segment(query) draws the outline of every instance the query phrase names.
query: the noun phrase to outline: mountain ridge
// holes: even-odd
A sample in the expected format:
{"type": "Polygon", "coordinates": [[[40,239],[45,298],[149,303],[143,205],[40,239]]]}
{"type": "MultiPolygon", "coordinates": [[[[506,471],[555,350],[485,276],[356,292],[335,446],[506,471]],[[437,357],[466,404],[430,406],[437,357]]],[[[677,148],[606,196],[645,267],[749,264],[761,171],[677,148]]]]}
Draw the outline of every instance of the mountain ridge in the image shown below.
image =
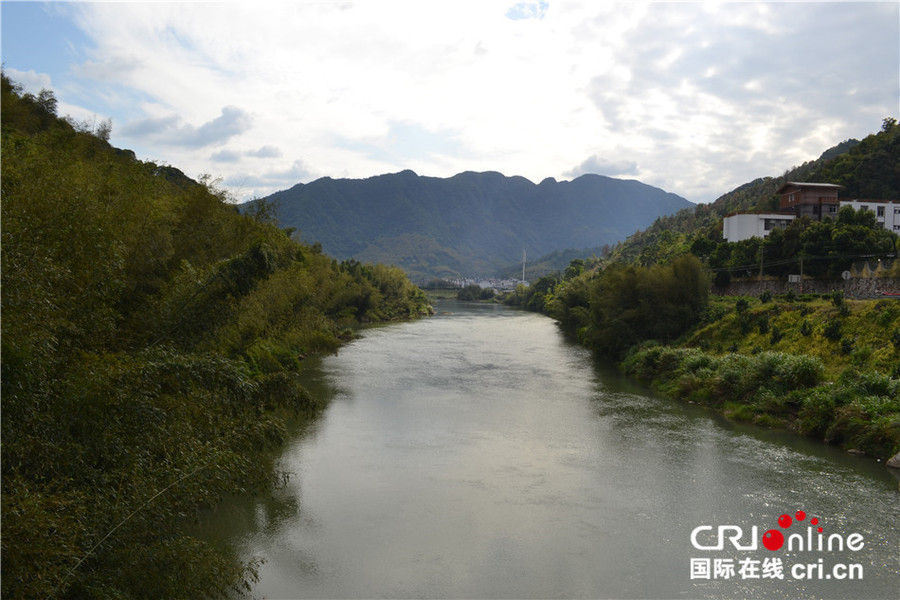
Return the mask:
{"type": "Polygon", "coordinates": [[[632,233],[653,223],[659,217],[694,205],[684,198],[636,180],[624,180],[589,173],[567,182],[546,178],[537,184],[521,176],[508,176],[496,171],[465,171],[447,178],[420,176],[410,169],[361,179],[337,179],[326,177],[300,184],[253,202],[271,202],[281,227],[294,227],[305,242],[321,244],[324,251],[336,258],[395,264],[420,281],[432,278],[465,275],[491,275],[520,260],[523,249],[532,256],[546,255],[559,250],[596,247],[619,242],[632,233]]]}

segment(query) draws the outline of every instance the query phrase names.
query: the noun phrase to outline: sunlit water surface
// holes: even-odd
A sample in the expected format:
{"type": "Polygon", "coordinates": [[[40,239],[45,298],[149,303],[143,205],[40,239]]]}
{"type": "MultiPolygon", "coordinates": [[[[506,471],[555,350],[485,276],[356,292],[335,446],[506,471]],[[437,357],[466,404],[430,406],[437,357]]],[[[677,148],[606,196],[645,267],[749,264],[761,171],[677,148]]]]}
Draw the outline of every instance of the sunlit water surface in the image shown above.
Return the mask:
{"type": "MultiPolygon", "coordinates": [[[[447,302],[437,304],[437,317],[372,329],[306,374],[311,389],[332,399],[324,417],[294,438],[279,460],[294,476],[274,497],[233,499],[203,522],[205,536],[233,543],[245,558],[264,558],[255,594],[267,598],[900,598],[898,481],[885,467],[794,436],[731,424],[703,409],[659,398],[596,365],[587,351],[564,340],[555,324],[545,317],[492,305],[447,302]],[[805,532],[811,517],[818,517],[825,534],[862,534],[862,551],[798,552],[735,549],[728,540],[722,551],[698,550],[691,545],[691,531],[700,525],[739,525],[746,533],[741,543],[749,543],[752,525],[760,534],[777,526],[779,514],[809,514],[783,533],[805,532]],[[782,559],[783,580],[739,571],[741,561],[759,564],[770,558],[782,559]],[[692,574],[692,558],[735,565],[734,576],[692,574]],[[862,579],[840,581],[826,576],[836,564],[862,564],[862,579]],[[824,564],[803,579],[790,576],[794,563],[815,564],[824,564]]],[[[714,536],[700,535],[700,544],[714,543],[714,536]]]]}

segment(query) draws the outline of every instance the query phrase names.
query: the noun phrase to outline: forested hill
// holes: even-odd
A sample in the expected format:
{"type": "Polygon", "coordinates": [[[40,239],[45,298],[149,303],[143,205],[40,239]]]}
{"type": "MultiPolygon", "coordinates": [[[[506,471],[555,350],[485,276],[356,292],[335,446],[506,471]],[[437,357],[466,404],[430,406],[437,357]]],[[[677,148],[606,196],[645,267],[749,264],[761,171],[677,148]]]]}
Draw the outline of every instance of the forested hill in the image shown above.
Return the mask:
{"type": "Polygon", "coordinates": [[[280,480],[267,455],[286,436],[285,418],[317,410],[317,403],[299,386],[296,374],[305,355],[334,351],[357,322],[411,317],[428,310],[424,294],[398,268],[338,261],[296,241],[260,216],[242,215],[212,187],[189,179],[176,169],[136,160],[133,153],[110,147],[107,127],[93,129],[57,117],[53,93],[24,94],[3,75],[2,80],[2,401],[2,598],[231,598],[253,574],[253,565],[240,564],[231,551],[205,543],[185,533],[185,524],[226,495],[269,489],[280,480]]]}
{"type": "Polygon", "coordinates": [[[841,198],[900,199],[900,127],[894,118],[885,118],[881,131],[866,137],[861,141],[850,139],[826,151],[817,159],[786,171],[783,175],[762,177],[743,185],[723,195],[710,204],[698,205],[658,219],[649,227],[632,235],[615,247],[610,257],[614,261],[648,264],[659,262],[684,253],[695,239],[701,238],[714,242],[722,241],[722,219],[730,213],[743,211],[776,210],[778,206],[777,190],[788,181],[833,183],[844,186],[840,193],[841,198]]]}
{"type": "Polygon", "coordinates": [[[281,226],[296,228],[304,241],[321,243],[324,251],[337,257],[395,264],[417,279],[474,274],[489,275],[521,260],[523,248],[532,258],[558,250],[590,248],[616,243],[637,230],[650,225],[657,218],[693,205],[683,198],[634,180],[621,180],[595,175],[584,175],[572,181],[559,181],[549,178],[536,185],[523,177],[508,177],[496,172],[464,172],[449,178],[424,177],[409,171],[363,179],[321,179],[271,195],[262,201],[274,203],[281,226]]]}

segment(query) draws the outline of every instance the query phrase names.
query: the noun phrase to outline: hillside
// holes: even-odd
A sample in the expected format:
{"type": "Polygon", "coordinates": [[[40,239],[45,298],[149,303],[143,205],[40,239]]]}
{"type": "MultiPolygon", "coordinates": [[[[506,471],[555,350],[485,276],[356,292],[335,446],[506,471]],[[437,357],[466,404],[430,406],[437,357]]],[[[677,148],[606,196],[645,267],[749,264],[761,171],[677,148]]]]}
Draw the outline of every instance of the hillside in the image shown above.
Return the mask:
{"type": "Polygon", "coordinates": [[[817,159],[786,171],[783,175],[761,177],[745,184],[723,195],[711,203],[682,210],[675,214],[661,217],[649,227],[632,235],[614,248],[610,256],[611,260],[646,264],[667,260],[687,250],[695,239],[701,238],[714,242],[721,242],[722,218],[733,212],[777,209],[776,189],[788,181],[833,183],[844,186],[839,195],[843,198],[900,199],[900,128],[894,118],[886,118],[880,132],[867,136],[861,141],[851,139],[827,150],[817,159]]]}
{"type": "Polygon", "coordinates": [[[522,177],[508,177],[496,172],[464,172],[449,178],[422,177],[410,170],[366,179],[320,179],[307,184],[300,184],[261,200],[275,204],[280,225],[296,228],[307,243],[320,243],[324,251],[337,257],[395,264],[417,279],[474,274],[489,275],[521,260],[523,248],[532,258],[559,250],[589,248],[615,243],[661,216],[692,206],[686,199],[642,183],[587,174],[572,181],[545,180],[537,185],[522,177]]]}
{"type": "Polygon", "coordinates": [[[175,168],[136,160],[133,153],[110,147],[102,130],[92,131],[57,117],[53,93],[27,94],[2,76],[2,395],[2,597],[7,598],[172,598],[231,597],[254,577],[254,564],[242,564],[229,549],[215,547],[185,533],[185,524],[227,495],[272,489],[281,477],[267,457],[286,435],[286,420],[313,414],[321,405],[299,386],[296,374],[305,355],[335,350],[357,322],[411,317],[428,310],[424,296],[398,268],[338,261],[296,241],[258,216],[240,215],[211,185],[190,180],[175,168]]]}
{"type": "Polygon", "coordinates": [[[705,319],[672,346],[649,344],[632,352],[624,361],[623,370],[631,376],[651,384],[669,396],[716,409],[732,419],[769,427],[783,428],[886,461],[900,450],[900,305],[896,300],[847,301],[837,292],[829,297],[716,298],[707,311],[705,319]]]}

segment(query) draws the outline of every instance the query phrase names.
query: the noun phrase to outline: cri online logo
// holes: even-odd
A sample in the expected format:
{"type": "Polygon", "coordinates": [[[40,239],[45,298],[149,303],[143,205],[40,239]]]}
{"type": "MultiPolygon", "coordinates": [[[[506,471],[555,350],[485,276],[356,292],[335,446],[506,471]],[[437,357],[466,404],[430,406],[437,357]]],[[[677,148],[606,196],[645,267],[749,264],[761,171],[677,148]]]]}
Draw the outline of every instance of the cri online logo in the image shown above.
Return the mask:
{"type": "Polygon", "coordinates": [[[723,550],[727,539],[735,549],[743,551],[757,550],[760,538],[764,547],[773,552],[782,549],[787,541],[787,551],[826,551],[842,550],[859,551],[864,546],[863,537],[860,533],[852,533],[844,538],[841,534],[835,533],[828,536],[826,540],[823,534],[824,529],[816,517],[809,519],[805,534],[796,530],[785,538],[785,534],[781,530],[789,530],[795,522],[799,525],[806,520],[807,514],[802,510],[797,510],[793,518],[788,514],[782,514],[778,519],[778,524],[781,529],[770,528],[759,538],[757,525],[751,526],[750,540],[745,540],[743,527],[735,525],[720,525],[716,528],[705,524],[697,527],[691,532],[691,542],[694,548],[700,550],[723,550]],[[701,535],[705,540],[709,544],[701,542],[701,535]],[[815,527],[817,535],[812,532],[815,527]]]}
{"type": "MultiPolygon", "coordinates": [[[[762,542],[765,548],[771,551],[779,550],[784,545],[784,536],[779,530],[773,529],[769,529],[762,535],[762,542]]],[[[778,524],[782,529],[786,529],[790,528],[793,522],[791,517],[787,514],[782,514],[778,519],[778,524]]],[[[806,512],[799,510],[795,513],[795,517],[798,523],[806,519],[806,512]]],[[[818,518],[814,517],[809,521],[811,525],[815,526],[819,523],[818,518]]],[[[823,533],[823,527],[819,526],[816,531],[823,533]]]]}

